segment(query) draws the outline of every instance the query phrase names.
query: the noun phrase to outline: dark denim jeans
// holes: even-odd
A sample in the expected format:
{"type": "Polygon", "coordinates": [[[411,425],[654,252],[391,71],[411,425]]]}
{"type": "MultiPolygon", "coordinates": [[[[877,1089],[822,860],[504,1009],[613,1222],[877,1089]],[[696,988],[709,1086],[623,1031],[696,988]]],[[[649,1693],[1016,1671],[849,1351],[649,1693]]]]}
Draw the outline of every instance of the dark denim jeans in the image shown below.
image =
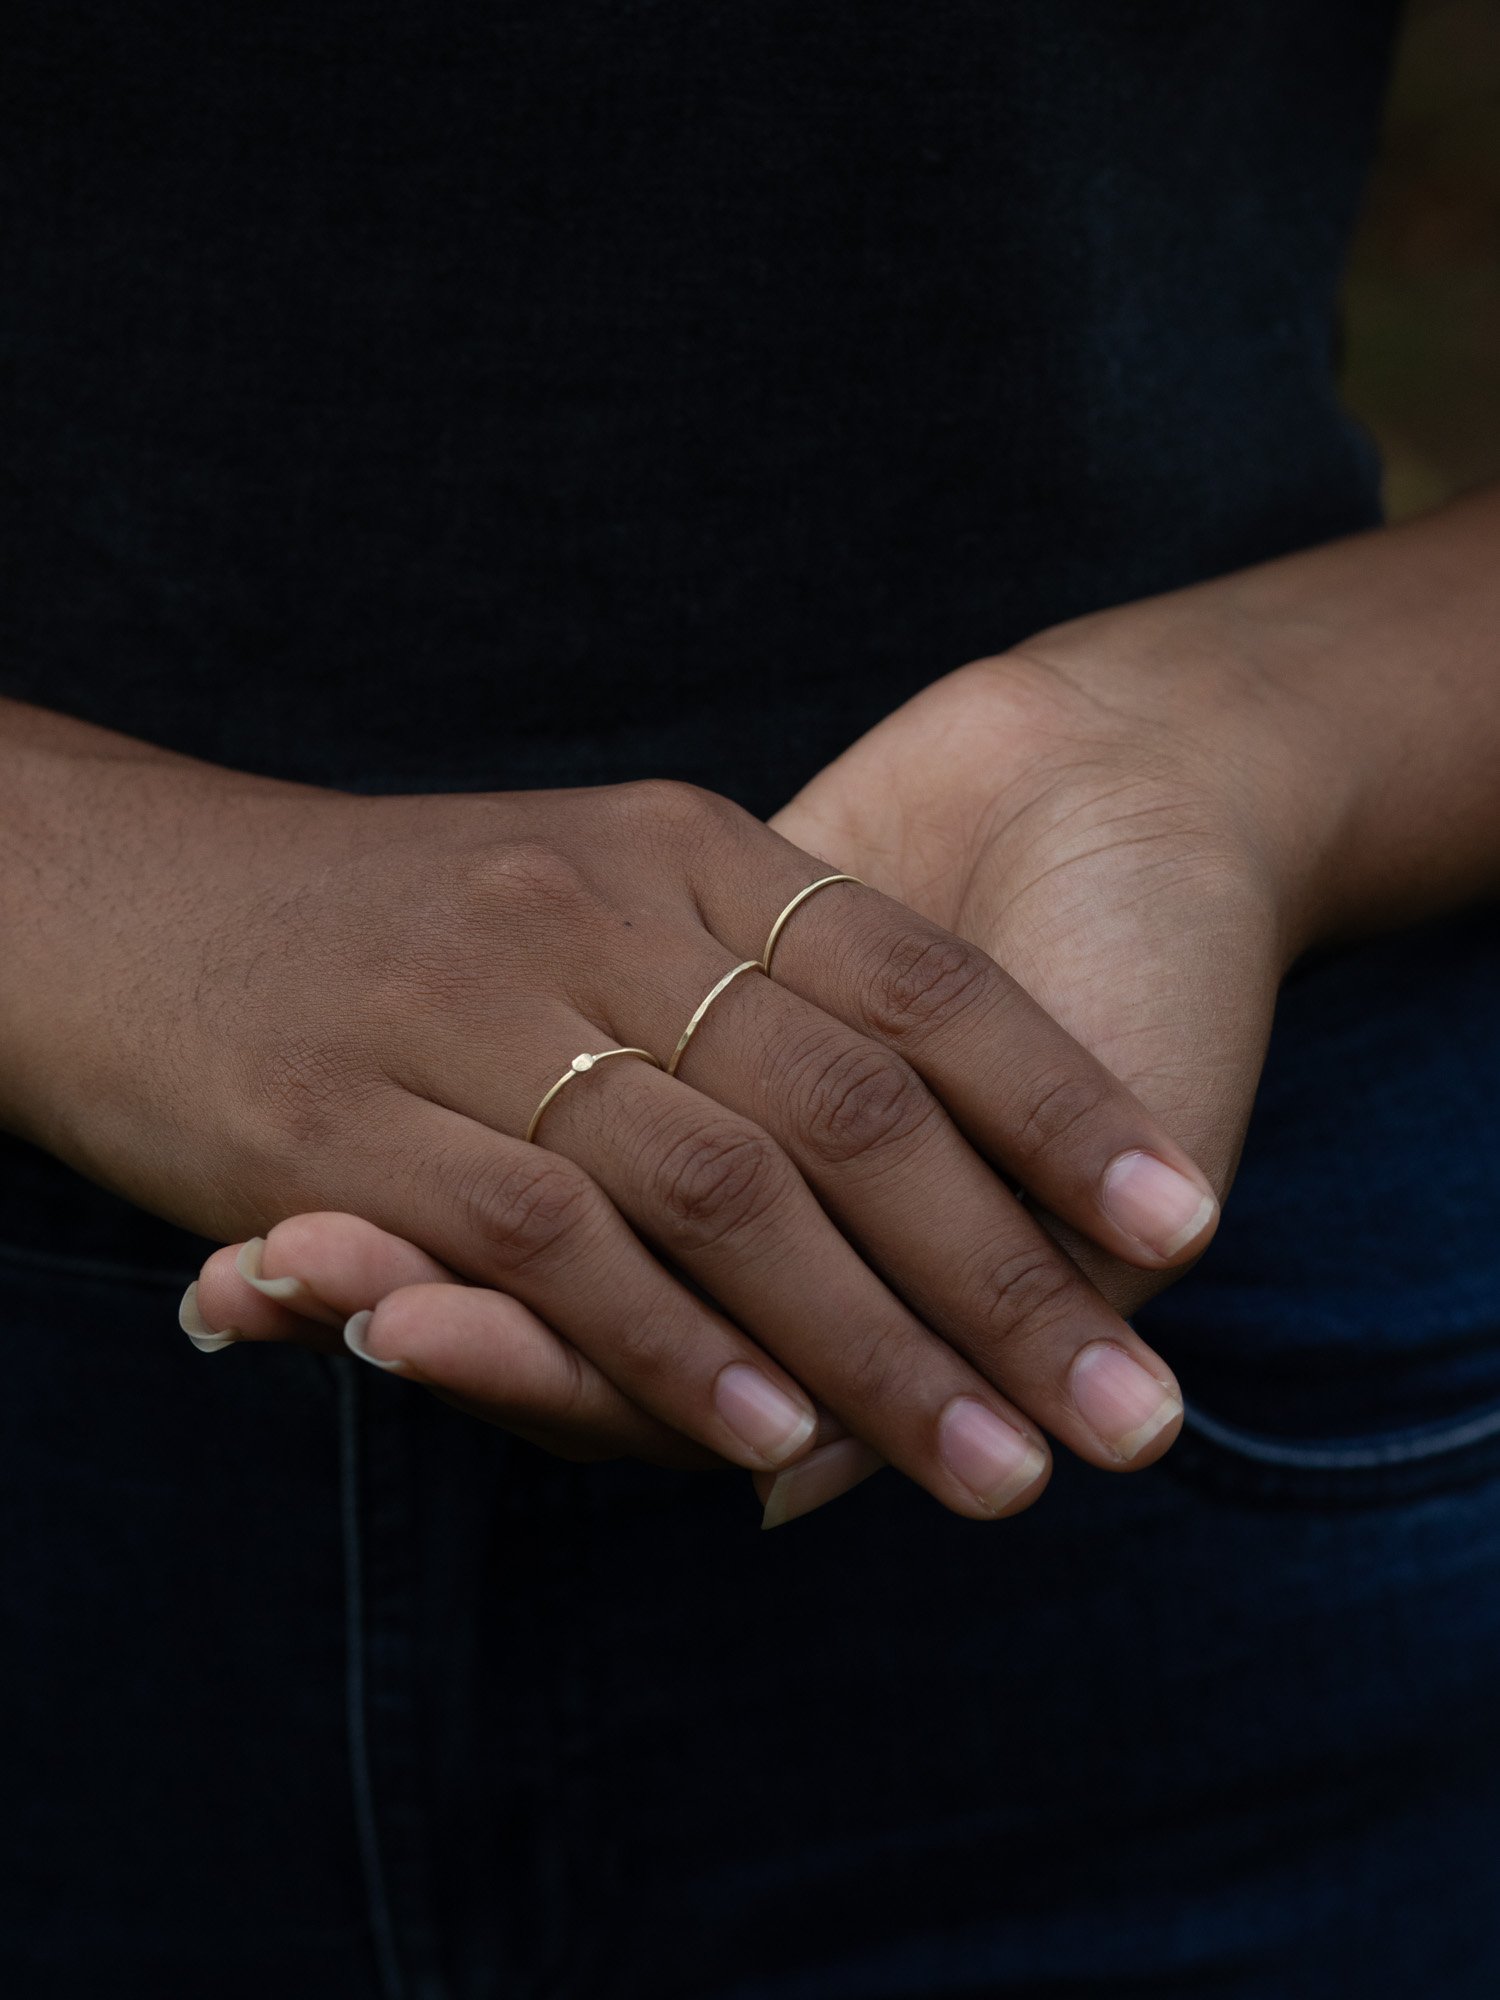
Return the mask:
{"type": "Polygon", "coordinates": [[[194,1354],[172,1323],[183,1270],[13,1241],[0,1260],[0,1323],[9,1363],[0,1474],[9,1637],[0,1665],[5,1737],[0,1989],[32,2000],[910,2000],[1090,1996],[1491,2000],[1500,1987],[1500,1330],[1494,933],[1474,922],[1350,954],[1293,983],[1238,1192],[1215,1251],[1152,1315],[1195,1405],[1193,1426],[1160,1470],[1118,1480],[1063,1460],[1043,1505],[1000,1528],[958,1522],[889,1473],[818,1517],[763,1537],[744,1480],[562,1465],[470,1422],[399,1381],[293,1350],[194,1354]]]}

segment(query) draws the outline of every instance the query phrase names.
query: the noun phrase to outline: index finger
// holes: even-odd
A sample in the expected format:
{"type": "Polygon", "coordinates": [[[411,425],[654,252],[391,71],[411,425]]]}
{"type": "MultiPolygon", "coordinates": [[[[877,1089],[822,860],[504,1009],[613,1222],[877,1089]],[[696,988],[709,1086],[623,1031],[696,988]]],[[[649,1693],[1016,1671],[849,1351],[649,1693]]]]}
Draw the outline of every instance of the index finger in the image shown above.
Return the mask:
{"type": "MultiPolygon", "coordinates": [[[[777,981],[897,1052],[922,1076],[970,1142],[1040,1203],[1106,1251],[1138,1267],[1162,1270],[1200,1254],[1218,1221],[1218,1200],[1205,1176],[1132,1093],[981,949],[859,882],[832,881],[796,908],[777,939],[772,973],[777,981]]],[[[746,914],[725,909],[720,919],[737,939],[745,935],[746,914]]],[[[704,884],[705,909],[714,890],[704,884]]]]}

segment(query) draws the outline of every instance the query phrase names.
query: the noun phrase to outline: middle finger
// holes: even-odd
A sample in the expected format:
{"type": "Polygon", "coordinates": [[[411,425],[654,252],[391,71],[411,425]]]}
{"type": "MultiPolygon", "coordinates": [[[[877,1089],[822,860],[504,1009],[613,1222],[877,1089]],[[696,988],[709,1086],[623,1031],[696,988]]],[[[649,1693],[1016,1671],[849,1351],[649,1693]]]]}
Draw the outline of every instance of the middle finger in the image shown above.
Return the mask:
{"type": "Polygon", "coordinates": [[[1072,1264],[963,1135],[913,1068],[898,1055],[771,981],[746,978],[706,1018],[684,1057],[681,1075],[773,1136],[850,1237],[914,1311],[1051,1434],[1096,1465],[1115,1469],[1160,1455],[1182,1408],[1171,1372],[1072,1264]]]}

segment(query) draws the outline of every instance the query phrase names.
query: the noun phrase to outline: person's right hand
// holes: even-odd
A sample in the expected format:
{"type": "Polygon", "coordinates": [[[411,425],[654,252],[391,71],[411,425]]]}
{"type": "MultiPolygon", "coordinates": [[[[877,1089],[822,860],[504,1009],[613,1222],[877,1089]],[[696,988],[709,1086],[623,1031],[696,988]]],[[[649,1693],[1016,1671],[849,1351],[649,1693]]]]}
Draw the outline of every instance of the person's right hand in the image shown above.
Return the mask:
{"type": "Polygon", "coordinates": [[[1171,1377],[1009,1194],[997,1167],[1107,1250],[1154,1268],[1201,1249],[1215,1211],[1204,1180],[1133,1098],[980,952],[869,889],[839,884],[800,909],[799,994],[753,971],[727,988],[687,1050],[679,1077],[624,1059],[577,1078],[550,1107],[536,1145],[515,1137],[576,1052],[640,1045],[666,1058],[694,1007],[727,970],[761,952],[772,917],[825,868],[720,798],[668,783],[555,793],[370,799],[268,783],[132,747],[97,754],[28,806],[37,918],[4,979],[8,1032],[22,1057],[9,1088],[10,1124],[146,1207],[219,1239],[251,1236],[294,1211],[346,1209],[414,1242],[454,1272],[505,1293],[583,1356],[634,1408],[721,1458],[754,1469],[784,1464],[808,1448],[818,1405],[956,1511],[983,1519],[1036,1495],[1048,1463],[1039,1425],[1099,1466],[1144,1462],[1166,1448],[1180,1406],[1171,1377]],[[1169,1163],[1205,1207],[1188,1242],[1171,1214],[1155,1250],[1113,1220],[1109,1197],[1145,1154],[1169,1163]],[[1145,1370],[1146,1388],[1117,1395],[1122,1352],[1145,1370]]]}
{"type": "MultiPolygon", "coordinates": [[[[222,1246],[207,1258],[183,1302],[183,1328],[202,1351],[213,1352],[237,1343],[299,1343],[347,1358],[346,1348],[376,1366],[427,1387],[463,1411],[567,1460],[584,1463],[627,1456],[679,1470],[725,1469],[723,1462],[634,1406],[594,1364],[514,1299],[486,1287],[465,1285],[418,1248],[351,1214],[296,1215],[276,1225],[267,1238],[222,1246]],[[373,1341],[414,1358],[384,1361],[374,1350],[373,1341]]],[[[813,1448],[782,1470],[753,1474],[765,1507],[764,1526],[776,1526],[846,1492],[884,1465],[880,1456],[822,1411],[813,1448]]]]}

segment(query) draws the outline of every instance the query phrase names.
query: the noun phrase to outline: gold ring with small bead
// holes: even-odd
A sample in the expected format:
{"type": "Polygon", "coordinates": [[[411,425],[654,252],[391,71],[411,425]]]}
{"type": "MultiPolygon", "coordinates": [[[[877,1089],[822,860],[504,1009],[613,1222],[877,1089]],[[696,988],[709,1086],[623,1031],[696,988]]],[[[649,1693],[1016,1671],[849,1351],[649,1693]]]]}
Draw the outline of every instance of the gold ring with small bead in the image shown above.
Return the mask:
{"type": "Polygon", "coordinates": [[[658,1068],[662,1067],[659,1058],[646,1049],[633,1047],[617,1047],[594,1053],[581,1053],[573,1058],[567,1070],[545,1093],[532,1115],[524,1136],[527,1143],[532,1142],[544,1113],[562,1090],[579,1076],[587,1073],[602,1062],[615,1057],[628,1056],[644,1060],[658,1068]]]}

